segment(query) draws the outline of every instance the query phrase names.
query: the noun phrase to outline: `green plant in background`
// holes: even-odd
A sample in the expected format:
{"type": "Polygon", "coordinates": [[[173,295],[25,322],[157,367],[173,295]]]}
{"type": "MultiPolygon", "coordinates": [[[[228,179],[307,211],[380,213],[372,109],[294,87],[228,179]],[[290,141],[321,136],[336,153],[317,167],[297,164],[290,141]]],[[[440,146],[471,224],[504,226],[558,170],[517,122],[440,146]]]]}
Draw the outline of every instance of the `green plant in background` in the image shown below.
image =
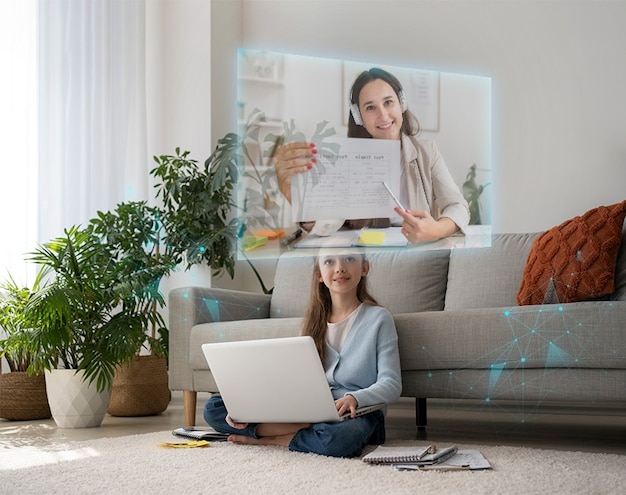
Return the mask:
{"type": "MultiPolygon", "coordinates": [[[[140,344],[152,354],[167,357],[168,345],[168,331],[159,310],[166,304],[159,290],[159,285],[163,277],[168,275],[176,266],[174,258],[166,249],[161,250],[161,226],[160,221],[162,214],[160,208],[148,206],[145,201],[119,203],[113,211],[98,212],[97,217],[91,220],[87,229],[98,237],[114,261],[120,284],[125,284],[124,292],[133,296],[124,300],[122,304],[133,305],[135,310],[149,316],[150,327],[144,329],[146,340],[140,344]]],[[[139,354],[141,346],[135,351],[139,354]]]]}
{"type": "Polygon", "coordinates": [[[482,223],[480,205],[479,199],[484,190],[490,183],[478,186],[476,182],[476,175],[477,167],[474,163],[470,168],[466,177],[465,181],[462,186],[463,195],[468,204],[470,213],[470,225],[481,225],[482,223]]]}
{"type": "Polygon", "coordinates": [[[237,179],[237,164],[240,159],[239,137],[235,133],[230,133],[218,141],[216,148],[201,168],[195,160],[190,159],[188,150],[181,153],[176,147],[176,155],[164,155],[153,158],[158,165],[149,173],[159,181],[155,184],[157,199],[163,203],[161,220],[164,233],[164,243],[168,252],[176,263],[185,262],[187,268],[197,263],[206,262],[212,270],[214,276],[220,276],[225,269],[232,279],[234,274],[238,219],[228,219],[229,213],[234,204],[231,199],[231,194],[237,179]]]}
{"type": "Polygon", "coordinates": [[[34,324],[27,319],[26,308],[33,297],[44,285],[45,270],[38,272],[31,287],[20,287],[11,276],[0,285],[0,327],[6,335],[0,341],[0,358],[5,357],[11,372],[27,372],[32,361],[31,354],[30,335],[34,324]]]}
{"type": "Polygon", "coordinates": [[[49,272],[53,277],[48,284],[33,295],[26,308],[26,319],[36,323],[30,335],[29,343],[32,360],[28,370],[38,372],[59,368],[84,370],[86,380],[96,383],[98,390],[102,391],[111,387],[117,365],[133,359],[137,350],[145,339],[144,329],[156,322],[154,313],[142,311],[136,304],[137,294],[142,294],[144,281],[141,277],[127,279],[127,270],[112,256],[108,246],[90,230],[71,227],[61,236],[41,246],[29,258],[49,272]]]}

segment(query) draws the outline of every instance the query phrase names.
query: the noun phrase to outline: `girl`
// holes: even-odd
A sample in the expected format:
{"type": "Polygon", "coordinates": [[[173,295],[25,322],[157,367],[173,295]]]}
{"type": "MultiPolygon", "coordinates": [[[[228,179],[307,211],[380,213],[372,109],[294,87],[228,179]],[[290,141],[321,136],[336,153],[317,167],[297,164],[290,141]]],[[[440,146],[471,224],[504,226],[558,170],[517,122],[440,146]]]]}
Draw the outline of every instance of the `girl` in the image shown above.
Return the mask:
{"type": "Polygon", "coordinates": [[[208,424],[217,430],[231,434],[228,440],[235,443],[285,446],[294,451],[315,453],[328,456],[343,457],[359,456],[366,445],[385,443],[385,410],[377,410],[359,417],[353,417],[357,407],[383,403],[388,404],[397,400],[401,392],[400,365],[396,330],[392,316],[387,310],[379,306],[368,292],[366,278],[370,268],[369,263],[362,254],[349,252],[324,253],[317,258],[313,274],[313,287],[308,309],[304,320],[302,333],[313,338],[324,366],[339,416],[349,411],[353,419],[344,422],[307,424],[285,423],[237,424],[230,419],[220,396],[212,396],[205,406],[204,417],[208,424]]]}
{"type": "MultiPolygon", "coordinates": [[[[396,216],[390,220],[395,225],[402,225],[402,231],[409,241],[415,243],[437,240],[451,235],[460,230],[464,231],[469,222],[469,211],[467,203],[453,179],[435,143],[430,140],[416,138],[420,131],[418,121],[409,109],[403,89],[397,78],[383,69],[373,68],[360,74],[353,84],[349,98],[350,115],[348,123],[348,137],[399,140],[401,144],[401,163],[399,163],[402,188],[399,193],[401,203],[408,207],[407,212],[395,207],[396,216]]],[[[291,177],[296,174],[308,172],[315,164],[317,151],[314,143],[294,142],[279,147],[274,157],[274,164],[281,193],[291,204],[291,177]]],[[[348,228],[360,228],[364,222],[347,221],[348,228]]],[[[311,230],[313,223],[309,222],[302,225],[305,230],[311,230]]],[[[376,223],[369,226],[383,226],[378,218],[376,223]]]]}

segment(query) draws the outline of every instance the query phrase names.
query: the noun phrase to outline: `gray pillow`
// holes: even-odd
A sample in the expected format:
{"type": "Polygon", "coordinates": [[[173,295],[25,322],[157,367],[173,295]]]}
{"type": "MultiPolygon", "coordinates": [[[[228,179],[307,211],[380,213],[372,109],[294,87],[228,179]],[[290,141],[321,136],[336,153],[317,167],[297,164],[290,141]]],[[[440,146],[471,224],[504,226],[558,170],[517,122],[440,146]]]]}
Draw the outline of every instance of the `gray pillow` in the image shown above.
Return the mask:
{"type": "Polygon", "coordinates": [[[491,247],[460,249],[453,250],[451,254],[445,305],[445,309],[458,309],[492,307],[517,306],[516,297],[522,278],[523,272],[532,243],[539,233],[493,234],[491,247]]]}
{"type": "Polygon", "coordinates": [[[622,233],[621,243],[617,258],[614,283],[615,285],[615,289],[613,293],[610,297],[611,300],[615,300],[626,301],[626,221],[623,226],[622,233]]]}

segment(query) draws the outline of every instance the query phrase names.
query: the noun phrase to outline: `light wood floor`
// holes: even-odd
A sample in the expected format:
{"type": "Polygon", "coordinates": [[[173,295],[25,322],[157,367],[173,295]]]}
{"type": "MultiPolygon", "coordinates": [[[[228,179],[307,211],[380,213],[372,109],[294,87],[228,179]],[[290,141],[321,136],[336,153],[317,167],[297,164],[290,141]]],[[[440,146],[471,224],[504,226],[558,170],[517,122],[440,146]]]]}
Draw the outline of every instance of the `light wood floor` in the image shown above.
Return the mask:
{"type": "MultiPolygon", "coordinates": [[[[426,439],[432,442],[520,446],[551,449],[626,454],[626,405],[596,404],[549,404],[522,410],[514,404],[502,403],[487,406],[471,401],[428,400],[428,427],[425,435],[418,433],[415,426],[414,400],[403,398],[389,408],[387,419],[387,440],[403,440],[426,439]]],[[[106,416],[101,427],[80,429],[58,429],[52,419],[32,421],[9,421],[0,419],[0,449],[26,445],[40,445],[60,439],[79,440],[129,435],[174,429],[183,425],[182,395],[174,391],[171,403],[165,412],[157,416],[129,418],[106,416]]],[[[202,424],[202,408],[209,394],[198,394],[197,424],[202,424]]]]}

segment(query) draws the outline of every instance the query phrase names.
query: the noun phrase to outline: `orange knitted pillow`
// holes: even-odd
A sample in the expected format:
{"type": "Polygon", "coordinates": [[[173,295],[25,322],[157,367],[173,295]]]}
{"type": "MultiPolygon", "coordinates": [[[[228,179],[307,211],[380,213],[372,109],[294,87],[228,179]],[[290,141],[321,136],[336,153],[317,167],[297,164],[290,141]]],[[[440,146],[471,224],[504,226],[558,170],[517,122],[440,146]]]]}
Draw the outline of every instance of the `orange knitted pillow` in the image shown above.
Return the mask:
{"type": "Polygon", "coordinates": [[[528,256],[517,298],[518,305],[562,303],[593,299],[613,292],[616,261],[621,241],[622,228],[626,214],[626,201],[617,204],[597,207],[580,216],[571,219],[543,233],[534,241],[528,256]]]}

